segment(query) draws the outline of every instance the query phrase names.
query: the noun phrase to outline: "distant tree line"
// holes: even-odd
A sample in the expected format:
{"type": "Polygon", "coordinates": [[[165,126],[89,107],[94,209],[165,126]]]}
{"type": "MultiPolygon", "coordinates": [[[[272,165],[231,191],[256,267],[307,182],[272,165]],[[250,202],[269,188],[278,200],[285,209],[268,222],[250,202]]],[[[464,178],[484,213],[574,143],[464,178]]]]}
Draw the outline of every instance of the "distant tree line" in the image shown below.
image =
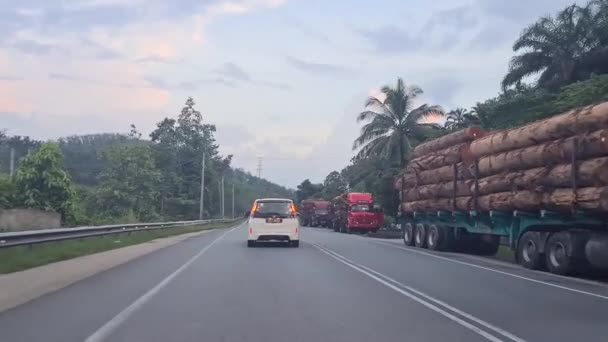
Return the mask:
{"type": "Polygon", "coordinates": [[[214,138],[215,126],[204,122],[202,114],[195,109],[195,103],[192,98],[188,98],[181,112],[174,118],[167,117],[158,123],[156,128],[150,135],[150,140],[142,139],[142,135],[132,124],[130,134],[106,134],[76,135],[49,142],[36,141],[28,137],[10,136],[0,129],[0,208],[28,207],[59,212],[67,225],[157,221],[162,220],[187,220],[198,219],[202,160],[205,155],[205,218],[215,218],[221,216],[221,179],[224,178],[224,207],[226,216],[232,216],[232,185],[235,190],[235,214],[239,215],[248,210],[253,200],[261,195],[280,197],[293,197],[293,193],[288,189],[252,175],[242,170],[231,167],[232,155],[222,156],[218,151],[219,147],[214,138]],[[16,168],[13,176],[9,177],[10,157],[11,148],[15,154],[16,168]]]}

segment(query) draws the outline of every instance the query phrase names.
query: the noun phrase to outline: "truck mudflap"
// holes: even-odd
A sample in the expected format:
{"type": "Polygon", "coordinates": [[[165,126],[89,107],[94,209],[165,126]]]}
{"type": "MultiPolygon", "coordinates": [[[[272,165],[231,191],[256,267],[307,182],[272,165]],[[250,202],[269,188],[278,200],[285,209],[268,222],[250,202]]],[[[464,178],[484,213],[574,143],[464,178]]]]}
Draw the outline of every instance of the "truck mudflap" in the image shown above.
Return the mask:
{"type": "Polygon", "coordinates": [[[598,234],[596,235],[592,235],[588,241],[585,247],[585,255],[587,259],[591,265],[597,268],[604,269],[608,269],[608,234],[598,234]]]}

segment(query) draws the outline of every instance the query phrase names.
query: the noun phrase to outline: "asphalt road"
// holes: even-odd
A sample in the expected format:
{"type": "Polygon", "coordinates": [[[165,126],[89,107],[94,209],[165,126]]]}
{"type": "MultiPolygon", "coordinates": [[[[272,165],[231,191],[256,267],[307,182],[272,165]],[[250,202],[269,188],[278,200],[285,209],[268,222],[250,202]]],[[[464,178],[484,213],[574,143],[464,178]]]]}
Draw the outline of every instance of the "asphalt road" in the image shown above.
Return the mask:
{"type": "Polygon", "coordinates": [[[436,253],[404,247],[399,241],[374,239],[342,234],[319,228],[303,228],[300,249],[272,245],[254,248],[246,248],[246,228],[242,226],[234,229],[210,232],[137,259],[0,314],[0,341],[88,342],[107,341],[350,341],[608,341],[608,286],[591,282],[525,270],[516,266],[465,255],[436,253]]]}

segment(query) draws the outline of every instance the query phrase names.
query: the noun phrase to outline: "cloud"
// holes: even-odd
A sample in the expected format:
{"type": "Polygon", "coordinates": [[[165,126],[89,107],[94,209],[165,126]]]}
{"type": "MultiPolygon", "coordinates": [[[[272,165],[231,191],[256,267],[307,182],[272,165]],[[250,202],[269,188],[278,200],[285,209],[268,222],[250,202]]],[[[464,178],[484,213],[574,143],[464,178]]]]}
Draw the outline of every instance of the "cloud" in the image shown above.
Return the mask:
{"type": "Polygon", "coordinates": [[[345,79],[349,79],[354,78],[355,74],[354,70],[341,66],[337,65],[321,63],[310,62],[289,56],[287,56],[286,61],[293,67],[297,69],[308,73],[322,76],[327,77],[345,79]]]}
{"type": "Polygon", "coordinates": [[[326,34],[316,30],[311,27],[310,25],[306,24],[301,20],[292,16],[286,15],[282,17],[285,23],[291,28],[293,28],[301,32],[305,35],[323,43],[330,44],[332,43],[328,36],[326,34]]]}
{"type": "Polygon", "coordinates": [[[12,43],[11,46],[16,49],[22,52],[27,54],[38,55],[45,55],[57,51],[61,51],[56,45],[52,44],[48,44],[37,42],[33,40],[23,39],[24,40],[19,40],[12,43]]]}
{"type": "Polygon", "coordinates": [[[75,81],[82,81],[82,79],[78,78],[77,77],[62,73],[61,73],[52,72],[48,74],[48,78],[52,80],[56,80],[75,81]]]}
{"type": "Polygon", "coordinates": [[[432,104],[436,104],[445,107],[453,106],[458,102],[455,97],[458,93],[460,88],[466,85],[462,77],[455,70],[450,72],[442,72],[442,74],[451,75],[451,77],[441,76],[426,80],[420,83],[421,88],[424,90],[425,97],[429,99],[432,104]]]}
{"type": "Polygon", "coordinates": [[[230,82],[229,86],[236,86],[239,82],[280,90],[289,90],[292,88],[287,84],[283,83],[264,80],[257,80],[252,78],[249,73],[242,68],[236,64],[231,62],[226,62],[221,66],[213,71],[223,77],[214,80],[222,80],[223,85],[227,85],[226,82],[230,82]]]}
{"type": "MultiPolygon", "coordinates": [[[[506,19],[516,24],[520,27],[529,24],[538,19],[539,16],[553,14],[560,9],[572,4],[574,0],[536,0],[532,1],[526,0],[512,0],[508,1],[502,0],[477,0],[474,6],[480,8],[485,14],[506,19]]],[[[582,1],[576,1],[580,4],[584,4],[582,1]]]]}
{"type": "Polygon", "coordinates": [[[236,88],[237,84],[233,81],[219,77],[211,78],[202,78],[194,80],[187,81],[173,82],[168,81],[161,77],[149,75],[144,77],[144,81],[145,80],[148,86],[162,89],[171,90],[192,90],[200,88],[201,85],[208,84],[213,84],[220,85],[232,88],[236,88]]]}
{"type": "Polygon", "coordinates": [[[457,7],[433,12],[427,21],[427,25],[425,25],[425,29],[429,28],[434,29],[438,27],[443,28],[462,30],[476,27],[479,23],[479,19],[477,11],[471,6],[461,6],[457,7]]]}
{"type": "Polygon", "coordinates": [[[252,83],[260,86],[279,90],[291,90],[292,88],[291,86],[285,83],[269,81],[259,80],[253,80],[252,83]]]}
{"type": "Polygon", "coordinates": [[[21,81],[25,79],[21,77],[12,76],[8,75],[0,75],[0,81],[21,81]]]}
{"type": "Polygon", "coordinates": [[[133,61],[136,63],[141,63],[139,64],[148,63],[152,63],[169,64],[173,64],[177,63],[170,58],[157,56],[148,56],[146,57],[138,58],[133,61]]]}
{"type": "Polygon", "coordinates": [[[235,64],[230,62],[228,62],[223,64],[220,68],[216,70],[216,74],[217,73],[227,78],[240,81],[251,81],[251,76],[241,68],[235,64]]]}
{"type": "Polygon", "coordinates": [[[480,49],[493,49],[501,46],[505,44],[511,44],[516,38],[516,36],[504,30],[504,26],[500,27],[492,25],[487,27],[480,31],[473,37],[469,43],[469,46],[480,49]]]}
{"type": "Polygon", "coordinates": [[[398,53],[410,50],[415,50],[419,48],[423,42],[418,37],[403,29],[394,25],[387,25],[377,29],[359,30],[357,32],[371,43],[376,51],[382,53],[398,53]]]}

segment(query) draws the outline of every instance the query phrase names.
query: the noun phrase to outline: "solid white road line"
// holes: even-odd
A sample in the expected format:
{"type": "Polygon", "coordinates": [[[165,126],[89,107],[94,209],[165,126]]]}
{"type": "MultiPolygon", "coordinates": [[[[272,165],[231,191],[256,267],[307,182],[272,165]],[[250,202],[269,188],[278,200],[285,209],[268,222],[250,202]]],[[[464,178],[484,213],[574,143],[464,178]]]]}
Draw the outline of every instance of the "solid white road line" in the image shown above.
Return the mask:
{"type": "MultiPolygon", "coordinates": [[[[497,342],[503,342],[506,341],[493,335],[489,332],[468,322],[463,319],[436,305],[413,294],[412,288],[400,283],[393,279],[350,260],[337,253],[313,243],[314,247],[338,261],[371,278],[399,293],[438,313],[464,327],[476,333],[490,341],[497,342]]],[[[515,342],[526,342],[526,341],[501,329],[452,307],[436,299],[424,294],[422,297],[429,299],[438,304],[442,305],[446,308],[467,318],[506,337],[515,342]]],[[[419,291],[415,290],[419,295],[423,293],[419,291]]]]}
{"type": "Polygon", "coordinates": [[[371,242],[379,245],[383,245],[413,253],[421,254],[439,259],[472,267],[484,270],[501,274],[520,279],[540,284],[573,292],[607,300],[608,300],[608,296],[601,295],[596,293],[589,292],[547,282],[527,277],[482,266],[445,257],[420,250],[419,249],[402,247],[389,243],[369,240],[371,242]]]}
{"type": "MultiPolygon", "coordinates": [[[[473,254],[466,254],[454,252],[441,252],[442,255],[446,255],[448,257],[456,256],[460,258],[465,258],[471,260],[471,262],[480,262],[487,264],[495,265],[501,267],[509,267],[527,271],[528,272],[541,276],[554,278],[558,280],[564,280],[576,283],[582,285],[588,285],[600,287],[608,289],[608,284],[604,282],[593,280],[560,275],[544,271],[527,269],[519,267],[518,265],[512,262],[504,261],[482,256],[477,256],[473,254]]],[[[372,240],[381,243],[398,246],[403,246],[402,238],[398,240],[394,239],[387,239],[367,237],[366,239],[372,240]]]]}
{"type": "Polygon", "coordinates": [[[317,245],[314,246],[327,253],[330,253],[333,257],[338,258],[345,263],[353,265],[373,274],[378,277],[415,294],[443,307],[493,331],[515,342],[525,342],[525,340],[503,329],[493,325],[474,316],[452,306],[442,301],[404,284],[390,277],[376,271],[366,266],[357,263],[352,260],[345,257],[340,254],[325,247],[317,245]]]}
{"type": "Polygon", "coordinates": [[[214,240],[202,249],[185,263],[165,278],[150,290],[140,297],[105,324],[97,330],[84,341],[86,342],[100,342],[104,341],[122,324],[134,313],[166,286],[189,266],[193,263],[207,251],[216,243],[229,233],[243,225],[241,224],[224,233],[219,237],[214,240]]]}

